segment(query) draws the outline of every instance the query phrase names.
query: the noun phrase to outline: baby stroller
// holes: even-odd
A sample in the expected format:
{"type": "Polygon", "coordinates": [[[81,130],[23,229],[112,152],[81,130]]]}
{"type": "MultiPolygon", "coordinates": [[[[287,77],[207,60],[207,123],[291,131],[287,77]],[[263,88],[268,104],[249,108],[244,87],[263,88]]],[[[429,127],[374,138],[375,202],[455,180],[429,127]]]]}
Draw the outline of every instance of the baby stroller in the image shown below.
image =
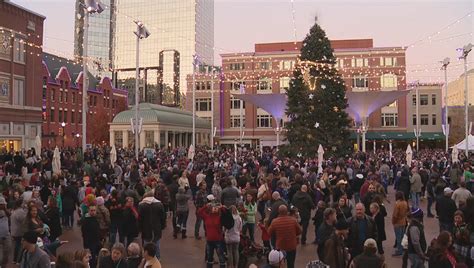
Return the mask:
{"type": "Polygon", "coordinates": [[[259,261],[267,253],[264,247],[256,243],[251,241],[249,237],[244,235],[240,235],[239,253],[240,251],[239,260],[239,268],[241,268],[248,267],[247,263],[249,258],[253,257],[258,259],[259,261]]]}

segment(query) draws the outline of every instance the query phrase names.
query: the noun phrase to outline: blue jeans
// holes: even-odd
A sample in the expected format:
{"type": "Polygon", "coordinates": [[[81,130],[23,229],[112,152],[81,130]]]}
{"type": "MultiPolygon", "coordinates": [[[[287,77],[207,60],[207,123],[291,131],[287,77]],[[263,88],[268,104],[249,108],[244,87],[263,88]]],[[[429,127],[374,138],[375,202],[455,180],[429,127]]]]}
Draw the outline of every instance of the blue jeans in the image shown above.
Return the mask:
{"type": "Polygon", "coordinates": [[[242,234],[245,235],[246,235],[248,229],[249,236],[251,241],[254,242],[255,223],[245,223],[243,226],[242,230],[242,234]]]}
{"type": "Polygon", "coordinates": [[[295,266],[296,254],[296,250],[292,250],[294,251],[286,251],[286,256],[287,268],[294,268],[295,266]]]}
{"type": "Polygon", "coordinates": [[[225,268],[226,266],[226,262],[224,254],[223,244],[222,241],[206,241],[207,268],[211,268],[213,267],[214,255],[214,251],[217,251],[217,253],[219,261],[220,268],[225,268]]]}
{"type": "Polygon", "coordinates": [[[356,204],[360,202],[360,193],[359,192],[355,192],[354,195],[354,199],[356,204]]]}
{"type": "Polygon", "coordinates": [[[187,211],[183,212],[177,212],[177,226],[181,231],[185,231],[186,229],[187,224],[187,220],[189,212],[187,211]]]}
{"type": "Polygon", "coordinates": [[[399,227],[394,227],[395,234],[396,240],[396,244],[397,248],[396,253],[399,254],[403,254],[403,248],[401,244],[402,239],[405,232],[405,227],[403,226],[397,226],[399,227]]]}
{"type": "Polygon", "coordinates": [[[196,220],[195,224],[194,233],[195,238],[199,237],[199,234],[202,222],[203,222],[203,220],[200,216],[196,214],[196,220]]]}
{"type": "Polygon", "coordinates": [[[424,260],[421,259],[418,255],[413,253],[409,253],[408,256],[408,258],[411,264],[411,268],[424,268],[424,260]]]}
{"type": "Polygon", "coordinates": [[[151,243],[155,243],[156,247],[156,253],[155,255],[157,259],[160,259],[161,258],[160,253],[160,239],[156,240],[158,241],[147,240],[143,240],[144,244],[151,243]]]}
{"type": "Polygon", "coordinates": [[[122,234],[120,229],[117,223],[114,223],[112,220],[110,227],[110,234],[109,241],[111,245],[113,245],[115,244],[117,232],[119,233],[119,241],[123,243],[124,239],[123,234],[122,234]]]}
{"type": "Polygon", "coordinates": [[[19,263],[20,261],[22,250],[22,244],[21,246],[22,237],[13,237],[14,241],[14,250],[13,261],[19,263]]]}
{"type": "Polygon", "coordinates": [[[411,196],[413,208],[419,208],[420,198],[419,193],[415,192],[411,192],[411,196]]]}

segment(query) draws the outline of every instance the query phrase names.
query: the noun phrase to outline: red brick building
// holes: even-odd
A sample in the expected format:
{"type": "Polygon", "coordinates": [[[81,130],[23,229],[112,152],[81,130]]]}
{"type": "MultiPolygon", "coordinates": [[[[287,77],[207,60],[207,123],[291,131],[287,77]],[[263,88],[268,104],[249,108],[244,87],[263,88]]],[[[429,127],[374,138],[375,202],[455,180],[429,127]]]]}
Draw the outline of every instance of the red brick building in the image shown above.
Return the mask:
{"type": "MultiPolygon", "coordinates": [[[[221,143],[231,143],[240,138],[240,102],[232,97],[231,93],[239,93],[240,84],[245,84],[245,93],[255,94],[284,93],[288,87],[302,43],[285,42],[281,43],[273,43],[255,44],[255,52],[221,54],[222,60],[222,72],[217,80],[214,80],[214,123],[218,130],[217,135],[221,143]]],[[[354,40],[336,40],[330,41],[337,60],[336,66],[344,79],[347,90],[367,91],[372,90],[406,90],[405,59],[405,49],[401,47],[373,47],[373,39],[356,39],[354,40]]],[[[267,112],[248,103],[244,103],[244,134],[243,143],[255,145],[260,143],[264,145],[274,145],[276,135],[274,130],[275,122],[267,112]]],[[[369,120],[370,131],[387,132],[407,132],[406,98],[402,98],[396,102],[374,113],[369,120]]],[[[201,117],[210,118],[210,75],[199,74],[196,79],[196,100],[197,114],[201,117]]],[[[186,108],[191,110],[192,90],[191,77],[188,77],[188,86],[186,108]]]]}
{"type": "MultiPolygon", "coordinates": [[[[82,65],[64,58],[59,57],[48,53],[44,53],[42,75],[43,80],[42,97],[42,115],[43,123],[42,127],[43,131],[42,142],[44,147],[64,146],[69,147],[81,146],[82,124],[82,86],[83,78],[82,65]]],[[[99,81],[89,73],[88,108],[89,108],[87,134],[87,143],[97,144],[107,142],[109,138],[109,124],[115,115],[127,108],[127,91],[114,88],[109,77],[104,77],[99,81]]]]}
{"type": "Polygon", "coordinates": [[[41,125],[42,121],[41,114],[41,60],[43,33],[43,24],[45,17],[8,1],[0,1],[0,150],[13,150],[17,151],[23,148],[30,148],[35,146],[35,139],[37,135],[41,135],[41,125]]]}

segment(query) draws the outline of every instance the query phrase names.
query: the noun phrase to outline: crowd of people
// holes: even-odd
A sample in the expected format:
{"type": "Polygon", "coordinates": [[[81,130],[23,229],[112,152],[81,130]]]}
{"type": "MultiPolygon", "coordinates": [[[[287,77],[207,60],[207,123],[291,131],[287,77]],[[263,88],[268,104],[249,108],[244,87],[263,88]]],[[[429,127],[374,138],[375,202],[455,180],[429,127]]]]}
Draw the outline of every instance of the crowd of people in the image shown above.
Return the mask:
{"type": "Polygon", "coordinates": [[[399,150],[363,154],[359,152],[343,158],[329,158],[319,163],[318,159],[290,158],[279,156],[275,150],[267,150],[262,153],[249,149],[240,149],[237,158],[232,149],[209,150],[197,148],[193,159],[189,160],[186,148],[166,149],[143,152],[135,159],[133,150],[118,149],[116,162],[111,163],[110,147],[95,147],[82,154],[73,149],[61,150],[61,171],[53,170],[53,151],[0,152],[0,263],[2,267],[12,262],[23,267],[72,267],[112,268],[161,267],[160,239],[169,232],[175,240],[188,237],[189,213],[196,212],[193,239],[205,241],[205,252],[196,252],[204,255],[207,267],[248,267],[250,256],[264,257],[265,267],[295,267],[297,246],[312,243],[316,245],[314,258],[331,267],[385,267],[386,256],[403,258],[403,267],[446,267],[472,267],[474,256],[474,200],[472,196],[474,181],[470,160],[460,153],[458,162],[452,162],[449,154],[441,150],[423,150],[414,153],[413,162],[407,163],[404,152],[399,150]],[[82,233],[83,247],[74,252],[57,250],[68,241],[61,240],[62,233],[75,230],[82,233]],[[430,242],[425,235],[423,220],[427,217],[438,217],[440,234],[430,242]],[[396,240],[391,253],[383,243],[387,238],[386,231],[392,229],[396,240]],[[310,223],[314,225],[315,241],[307,241],[310,223]],[[391,218],[392,228],[385,226],[387,216],[391,218]],[[384,205],[393,201],[393,210],[389,211],[384,205]],[[426,207],[421,207],[421,200],[427,200],[426,207]]]}

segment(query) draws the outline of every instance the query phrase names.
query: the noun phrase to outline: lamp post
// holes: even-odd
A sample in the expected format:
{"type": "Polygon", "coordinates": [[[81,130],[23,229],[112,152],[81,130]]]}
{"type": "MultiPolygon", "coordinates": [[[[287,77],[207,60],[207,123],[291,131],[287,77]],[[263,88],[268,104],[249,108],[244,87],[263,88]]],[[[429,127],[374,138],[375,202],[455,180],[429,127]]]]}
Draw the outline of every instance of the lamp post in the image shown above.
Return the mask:
{"type": "Polygon", "coordinates": [[[444,126],[445,134],[445,148],[446,152],[448,152],[449,144],[448,139],[449,141],[449,133],[450,129],[448,119],[448,105],[447,101],[448,89],[447,70],[447,66],[448,66],[450,62],[450,58],[448,57],[441,62],[442,64],[442,68],[440,69],[444,70],[444,72],[445,84],[444,82],[445,88],[444,102],[445,104],[445,128],[444,126]]]}
{"type": "Polygon", "coordinates": [[[138,161],[139,155],[139,127],[140,129],[139,122],[139,115],[138,111],[139,107],[139,97],[140,99],[139,92],[139,47],[140,39],[147,38],[150,34],[141,21],[134,21],[137,26],[137,29],[135,33],[136,37],[136,58],[135,91],[135,121],[133,127],[134,127],[135,141],[135,156],[138,161]]]}
{"type": "Polygon", "coordinates": [[[62,146],[64,149],[65,137],[65,129],[66,123],[64,122],[61,123],[62,131],[62,146]]]}
{"type": "Polygon", "coordinates": [[[193,63],[192,82],[192,142],[191,146],[192,144],[196,149],[196,127],[195,129],[196,121],[196,98],[195,94],[196,86],[195,75],[196,69],[196,65],[198,65],[198,57],[197,55],[193,55],[193,63]]]}
{"type": "Polygon", "coordinates": [[[419,81],[415,81],[414,84],[415,88],[416,102],[416,127],[414,131],[415,136],[416,140],[416,151],[418,154],[419,148],[419,138],[421,134],[420,123],[419,107],[420,103],[419,88],[419,81]]]}
{"type": "Polygon", "coordinates": [[[464,63],[464,77],[465,81],[464,90],[465,118],[465,142],[466,158],[470,157],[469,156],[469,139],[468,141],[469,135],[469,130],[468,111],[469,101],[468,88],[467,67],[467,57],[470,52],[471,52],[473,45],[469,43],[459,50],[461,53],[460,59],[463,59],[464,63]]]}
{"type": "Polygon", "coordinates": [[[212,153],[214,150],[214,77],[215,71],[214,67],[212,67],[211,76],[211,136],[210,141],[211,149],[212,153]]]}
{"type": "Polygon", "coordinates": [[[81,4],[84,9],[84,21],[83,44],[83,74],[82,97],[82,153],[85,153],[86,149],[86,145],[87,119],[87,99],[88,77],[87,63],[88,45],[88,38],[89,16],[91,14],[97,13],[100,14],[104,10],[99,2],[95,0],[85,0],[84,4],[81,4]]]}
{"type": "Polygon", "coordinates": [[[78,148],[78,144],[77,143],[79,139],[80,135],[79,133],[76,133],[75,138],[76,136],[76,145],[78,148]]]}

